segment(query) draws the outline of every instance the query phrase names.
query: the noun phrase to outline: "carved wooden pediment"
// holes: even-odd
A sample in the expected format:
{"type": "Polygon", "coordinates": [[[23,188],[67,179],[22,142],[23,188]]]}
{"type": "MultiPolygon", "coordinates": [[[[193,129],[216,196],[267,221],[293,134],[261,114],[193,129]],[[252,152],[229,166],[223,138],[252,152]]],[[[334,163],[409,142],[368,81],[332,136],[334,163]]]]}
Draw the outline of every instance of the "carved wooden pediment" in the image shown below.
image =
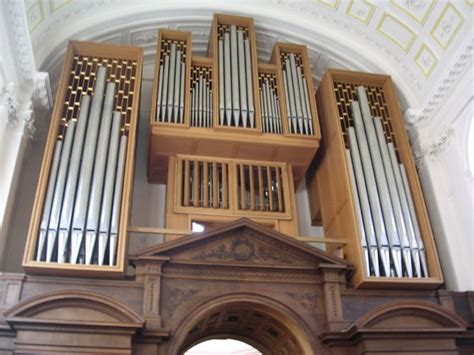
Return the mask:
{"type": "Polygon", "coordinates": [[[322,265],[326,267],[345,268],[349,266],[347,262],[330,254],[245,218],[219,226],[203,233],[195,234],[145,249],[137,253],[131,260],[147,259],[155,257],[168,259],[172,262],[211,265],[217,264],[266,267],[316,268],[322,265]]]}

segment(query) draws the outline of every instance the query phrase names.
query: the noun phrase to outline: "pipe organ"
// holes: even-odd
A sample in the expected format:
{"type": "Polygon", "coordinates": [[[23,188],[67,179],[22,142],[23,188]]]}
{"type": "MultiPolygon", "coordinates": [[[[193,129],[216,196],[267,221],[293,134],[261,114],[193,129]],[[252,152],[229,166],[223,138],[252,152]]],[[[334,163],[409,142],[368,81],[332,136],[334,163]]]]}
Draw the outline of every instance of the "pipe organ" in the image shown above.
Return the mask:
{"type": "Polygon", "coordinates": [[[323,79],[317,93],[323,138],[320,151],[307,174],[307,185],[310,198],[311,213],[314,219],[321,215],[325,237],[336,238],[353,236],[343,250],[347,259],[356,265],[353,281],[356,287],[367,288],[373,287],[394,288],[403,287],[436,288],[442,283],[442,275],[428,218],[396,95],[389,76],[333,70],[329,70],[323,79]]]}
{"type": "MultiPolygon", "coordinates": [[[[213,19],[207,57],[192,56],[192,33],[170,30],[159,30],[151,109],[148,172],[149,182],[167,184],[166,227],[171,230],[189,231],[193,222],[211,225],[246,217],[294,237],[299,236],[295,191],[306,174],[313,222],[322,221],[328,251],[335,252],[335,246],[343,245],[344,256],[356,266],[351,280],[357,288],[397,288],[402,287],[437,288],[443,281],[431,230],[396,96],[390,78],[385,76],[329,70],[315,95],[306,47],[287,43],[275,43],[269,63],[258,63],[253,20],[248,18],[216,14],[213,19]]],[[[65,62],[39,182],[23,265],[27,271],[87,275],[121,275],[125,268],[128,218],[133,180],[135,137],[142,63],[142,49],[71,41],[65,62]]],[[[167,234],[166,241],[180,237],[167,234]]]]}
{"type": "Polygon", "coordinates": [[[93,269],[92,275],[111,275],[123,273],[124,267],[127,223],[133,173],[133,158],[135,146],[135,136],[142,63],[142,50],[134,47],[106,45],[86,42],[70,42],[64,65],[54,110],[34,206],[24,261],[25,270],[33,272],[53,272],[57,274],[83,274],[93,269]]]}

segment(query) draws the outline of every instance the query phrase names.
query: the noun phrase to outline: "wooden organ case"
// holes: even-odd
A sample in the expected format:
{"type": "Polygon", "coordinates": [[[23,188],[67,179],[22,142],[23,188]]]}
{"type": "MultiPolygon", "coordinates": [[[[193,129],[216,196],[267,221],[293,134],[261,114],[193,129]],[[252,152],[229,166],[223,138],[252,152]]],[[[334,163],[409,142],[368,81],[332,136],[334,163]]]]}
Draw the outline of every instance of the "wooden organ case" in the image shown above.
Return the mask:
{"type": "Polygon", "coordinates": [[[150,182],[167,183],[167,194],[166,228],[190,230],[192,222],[198,222],[206,225],[229,221],[242,217],[248,217],[289,235],[298,236],[295,189],[301,181],[319,145],[320,136],[319,125],[307,52],[305,46],[276,43],[269,64],[257,64],[255,31],[252,18],[216,14],[213,19],[207,57],[191,57],[191,33],[168,30],[159,30],[151,115],[150,145],[148,173],[150,182]]]}
{"type": "Polygon", "coordinates": [[[68,47],[53,113],[32,214],[23,263],[24,269],[29,272],[64,275],[121,277],[124,273],[126,265],[127,235],[129,212],[132,194],[136,132],[142,70],[143,50],[137,47],[111,45],[88,42],[71,41],[68,47]]]}
{"type": "Polygon", "coordinates": [[[321,148],[307,173],[307,185],[310,198],[311,217],[314,224],[323,224],[325,238],[348,238],[343,253],[357,267],[352,280],[357,288],[413,288],[436,289],[443,283],[441,269],[421,189],[394,87],[389,76],[329,69],[316,92],[322,131],[321,148]],[[385,189],[382,183],[386,176],[388,183],[385,189]],[[366,111],[365,116],[363,105],[359,106],[365,100],[366,111]],[[361,129],[357,131],[356,115],[361,129]],[[357,180],[358,164],[361,179],[357,180]],[[396,221],[398,208],[401,217],[396,221]],[[382,256],[386,247],[385,262],[382,256]],[[377,271],[372,266],[379,263],[377,271]],[[366,152],[366,161],[364,161],[364,148],[366,152]],[[381,270],[385,263],[386,271],[381,270]],[[367,205],[364,210],[364,198],[367,205]],[[374,252],[371,256],[371,246],[374,252]]]}

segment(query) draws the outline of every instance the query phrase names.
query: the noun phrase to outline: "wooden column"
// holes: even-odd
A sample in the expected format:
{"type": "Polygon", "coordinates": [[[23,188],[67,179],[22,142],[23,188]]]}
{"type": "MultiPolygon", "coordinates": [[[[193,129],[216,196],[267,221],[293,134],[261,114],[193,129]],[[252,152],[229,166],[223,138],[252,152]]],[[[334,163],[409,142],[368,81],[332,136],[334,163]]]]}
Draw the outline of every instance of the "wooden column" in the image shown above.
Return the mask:
{"type": "Polygon", "coordinates": [[[323,281],[323,290],[325,303],[327,324],[329,331],[339,331],[345,329],[349,323],[343,319],[341,292],[341,284],[345,283],[343,272],[346,269],[340,268],[336,268],[332,265],[327,267],[322,265],[319,265],[322,271],[323,281]]]}
{"type": "Polygon", "coordinates": [[[160,305],[162,265],[170,258],[162,257],[141,257],[134,261],[136,268],[136,281],[144,283],[143,300],[143,316],[146,321],[146,326],[147,330],[156,329],[162,329],[162,323],[160,305]]]}

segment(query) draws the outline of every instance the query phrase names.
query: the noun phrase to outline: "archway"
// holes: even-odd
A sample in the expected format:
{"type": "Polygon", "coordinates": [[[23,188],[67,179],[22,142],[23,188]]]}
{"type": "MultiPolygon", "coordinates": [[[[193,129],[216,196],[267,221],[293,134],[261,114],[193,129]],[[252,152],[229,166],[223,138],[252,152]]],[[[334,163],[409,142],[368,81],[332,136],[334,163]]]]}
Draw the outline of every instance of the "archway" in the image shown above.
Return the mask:
{"type": "Polygon", "coordinates": [[[226,337],[225,339],[213,339],[205,340],[193,346],[184,353],[184,355],[220,355],[224,354],[233,355],[262,355],[262,353],[254,347],[247,343],[241,341],[226,337]]]}
{"type": "Polygon", "coordinates": [[[176,337],[170,345],[168,353],[183,354],[195,345],[210,339],[233,339],[242,341],[252,346],[263,354],[313,354],[315,349],[309,332],[304,322],[295,314],[284,306],[270,299],[259,296],[242,294],[240,295],[230,295],[214,299],[199,306],[189,316],[182,320],[175,333],[176,337]]]}

